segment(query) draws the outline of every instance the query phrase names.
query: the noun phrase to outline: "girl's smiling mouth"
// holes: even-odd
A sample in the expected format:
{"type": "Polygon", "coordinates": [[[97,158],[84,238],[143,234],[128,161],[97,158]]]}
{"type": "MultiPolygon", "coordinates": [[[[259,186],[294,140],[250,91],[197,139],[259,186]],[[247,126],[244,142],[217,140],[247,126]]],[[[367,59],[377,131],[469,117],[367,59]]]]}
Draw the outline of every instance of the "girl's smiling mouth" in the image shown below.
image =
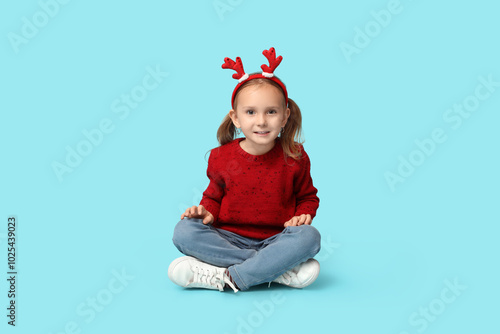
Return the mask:
{"type": "Polygon", "coordinates": [[[258,132],[253,132],[256,134],[260,136],[265,136],[269,134],[271,132],[269,131],[262,131],[258,132]]]}

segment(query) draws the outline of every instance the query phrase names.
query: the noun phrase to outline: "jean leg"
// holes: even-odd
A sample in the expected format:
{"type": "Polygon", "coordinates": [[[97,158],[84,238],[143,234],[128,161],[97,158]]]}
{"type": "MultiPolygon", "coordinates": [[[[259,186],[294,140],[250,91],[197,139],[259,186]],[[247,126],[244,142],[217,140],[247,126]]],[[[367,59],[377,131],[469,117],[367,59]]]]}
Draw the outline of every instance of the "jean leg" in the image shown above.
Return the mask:
{"type": "Polygon", "coordinates": [[[229,267],[229,271],[233,279],[241,290],[246,290],[251,286],[271,281],[301,263],[315,256],[320,251],[320,243],[321,237],[317,229],[309,225],[287,227],[280,233],[272,237],[262,241],[262,248],[258,250],[257,254],[243,262],[229,267]]]}
{"type": "Polygon", "coordinates": [[[248,249],[244,247],[246,241],[244,237],[238,238],[238,235],[225,231],[219,231],[210,224],[204,225],[201,219],[185,218],[178,222],[174,230],[173,238],[173,242],[180,252],[186,255],[192,256],[206,263],[225,268],[235,264],[241,263],[255,255],[258,252],[254,249],[248,249]]]}

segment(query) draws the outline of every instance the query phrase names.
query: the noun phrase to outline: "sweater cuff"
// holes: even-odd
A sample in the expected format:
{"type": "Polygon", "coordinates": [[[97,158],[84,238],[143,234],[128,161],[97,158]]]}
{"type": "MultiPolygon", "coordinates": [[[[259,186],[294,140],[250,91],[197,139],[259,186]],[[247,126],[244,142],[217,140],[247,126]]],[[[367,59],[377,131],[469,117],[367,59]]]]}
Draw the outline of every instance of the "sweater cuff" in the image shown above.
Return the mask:
{"type": "Polygon", "coordinates": [[[307,214],[311,215],[311,219],[313,219],[316,215],[316,210],[313,210],[309,208],[298,208],[295,213],[295,216],[299,216],[303,214],[307,214]]]}

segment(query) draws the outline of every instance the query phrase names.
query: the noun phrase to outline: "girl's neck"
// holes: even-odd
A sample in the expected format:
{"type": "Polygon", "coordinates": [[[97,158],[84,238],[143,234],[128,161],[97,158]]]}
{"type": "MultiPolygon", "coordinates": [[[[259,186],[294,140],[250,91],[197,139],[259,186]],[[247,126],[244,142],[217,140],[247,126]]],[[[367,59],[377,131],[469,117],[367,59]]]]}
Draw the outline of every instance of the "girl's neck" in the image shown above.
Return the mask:
{"type": "Polygon", "coordinates": [[[246,152],[249,154],[254,155],[263,155],[269,152],[273,149],[276,144],[276,140],[275,140],[267,146],[260,146],[256,147],[252,146],[247,147],[248,143],[249,145],[249,140],[248,142],[244,137],[239,143],[240,147],[246,152]]]}

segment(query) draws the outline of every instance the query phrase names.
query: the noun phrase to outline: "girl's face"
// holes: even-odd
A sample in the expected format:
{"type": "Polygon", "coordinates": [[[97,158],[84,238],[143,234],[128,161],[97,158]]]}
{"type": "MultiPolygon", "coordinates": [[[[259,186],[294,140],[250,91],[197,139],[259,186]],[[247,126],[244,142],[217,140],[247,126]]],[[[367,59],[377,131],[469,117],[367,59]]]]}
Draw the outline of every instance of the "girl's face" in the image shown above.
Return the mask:
{"type": "Polygon", "coordinates": [[[290,114],[290,110],[284,105],[284,96],[280,89],[269,84],[247,86],[238,92],[235,103],[236,110],[231,109],[229,114],[235,126],[241,130],[246,138],[240,143],[243,149],[248,153],[255,155],[265,154],[274,147],[275,140],[278,136],[282,127],[284,127],[290,114]]]}

